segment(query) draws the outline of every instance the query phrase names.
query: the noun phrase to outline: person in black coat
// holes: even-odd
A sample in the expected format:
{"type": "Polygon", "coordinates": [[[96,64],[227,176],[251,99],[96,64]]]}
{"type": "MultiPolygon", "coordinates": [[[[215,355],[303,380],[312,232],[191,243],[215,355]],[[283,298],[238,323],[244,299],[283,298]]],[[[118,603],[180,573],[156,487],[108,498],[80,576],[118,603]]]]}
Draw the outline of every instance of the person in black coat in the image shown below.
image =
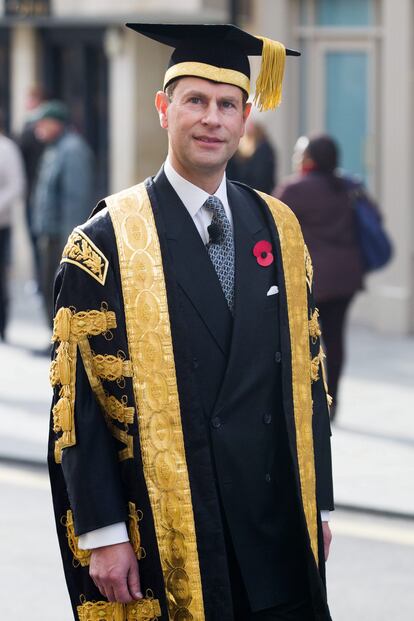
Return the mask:
{"type": "Polygon", "coordinates": [[[275,196],[289,205],[299,220],[313,262],[315,273],[314,297],[319,310],[326,350],[329,388],[333,401],[330,418],[334,421],[337,411],[340,379],[345,359],[345,327],[350,306],[355,295],[363,286],[364,271],[361,252],[356,227],[355,214],[349,189],[349,181],[338,172],[339,160],[339,149],[335,141],[329,136],[319,135],[303,142],[304,148],[299,156],[300,172],[276,187],[275,196]]]}
{"type": "Polygon", "coordinates": [[[242,138],[238,149],[232,158],[229,160],[226,171],[227,175],[230,180],[239,181],[266,193],[271,194],[276,186],[277,180],[277,163],[275,150],[267,136],[263,126],[258,121],[251,119],[247,119],[245,135],[242,138]]]}

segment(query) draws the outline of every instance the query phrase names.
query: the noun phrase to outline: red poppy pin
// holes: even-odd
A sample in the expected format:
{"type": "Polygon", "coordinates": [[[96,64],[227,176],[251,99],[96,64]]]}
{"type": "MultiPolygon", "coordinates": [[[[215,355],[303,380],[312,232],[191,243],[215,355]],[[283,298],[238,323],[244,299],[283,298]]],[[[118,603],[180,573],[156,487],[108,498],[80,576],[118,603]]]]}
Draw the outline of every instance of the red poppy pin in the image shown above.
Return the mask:
{"type": "Polygon", "coordinates": [[[272,247],[271,243],[265,240],[260,240],[262,241],[257,242],[253,248],[253,253],[256,258],[257,262],[260,266],[265,267],[269,266],[274,262],[274,257],[272,253],[272,247]]]}

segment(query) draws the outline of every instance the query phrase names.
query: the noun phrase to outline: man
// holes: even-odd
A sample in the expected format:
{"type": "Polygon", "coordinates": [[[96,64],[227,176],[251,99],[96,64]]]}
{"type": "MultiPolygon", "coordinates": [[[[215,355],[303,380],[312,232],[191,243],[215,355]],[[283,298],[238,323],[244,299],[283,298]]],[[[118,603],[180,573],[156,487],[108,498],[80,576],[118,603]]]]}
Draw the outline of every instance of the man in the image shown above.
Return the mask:
{"type": "Polygon", "coordinates": [[[49,321],[53,319],[53,281],[63,248],[69,234],[76,225],[84,221],[90,213],[93,196],[93,157],[89,147],[81,136],[68,127],[69,115],[66,105],[59,101],[48,101],[39,106],[33,114],[36,138],[46,145],[40,160],[37,178],[33,192],[32,232],[36,239],[39,257],[40,287],[49,321]]]}
{"type": "Polygon", "coordinates": [[[26,191],[25,212],[27,228],[33,251],[35,279],[34,278],[35,289],[39,289],[40,273],[40,263],[38,247],[32,225],[32,210],[33,206],[32,195],[37,176],[38,168],[45,145],[45,143],[38,139],[35,132],[36,123],[32,118],[35,110],[42,104],[45,99],[42,89],[38,86],[34,86],[29,89],[26,99],[26,105],[27,117],[21,133],[19,137],[18,142],[23,158],[27,184],[26,191]]]}
{"type": "Polygon", "coordinates": [[[91,220],[71,233],[56,281],[55,355],[50,376],[55,389],[49,459],[59,538],[75,615],[79,620],[94,619],[229,621],[330,619],[324,588],[324,544],[327,556],[330,536],[326,522],[323,535],[318,510],[332,510],[328,408],[322,373],[317,312],[312,305],[312,269],[296,219],[286,206],[245,186],[226,182],[224,170],[242,135],[249,112],[249,64],[246,54],[263,54],[261,75],[256,93],[263,108],[278,102],[286,50],[281,44],[259,40],[232,26],[131,25],[135,30],[175,47],[156,105],[162,127],[169,133],[168,159],[156,177],[101,202],[91,220]]]}

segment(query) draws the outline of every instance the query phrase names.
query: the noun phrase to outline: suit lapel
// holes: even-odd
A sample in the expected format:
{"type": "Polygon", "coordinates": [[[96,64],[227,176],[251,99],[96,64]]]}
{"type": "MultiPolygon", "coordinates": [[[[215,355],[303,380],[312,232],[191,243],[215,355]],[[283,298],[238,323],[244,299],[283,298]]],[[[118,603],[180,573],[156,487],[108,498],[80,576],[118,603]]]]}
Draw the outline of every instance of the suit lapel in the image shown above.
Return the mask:
{"type": "Polygon", "coordinates": [[[163,221],[170,254],[177,281],[201,317],[220,349],[227,356],[231,337],[232,319],[216,273],[200,236],[189,213],[168,181],[162,168],[154,180],[153,187],[155,191],[156,202],[163,221]]]}
{"type": "Polygon", "coordinates": [[[269,269],[274,268],[261,268],[253,254],[253,248],[256,242],[262,239],[269,239],[269,234],[263,220],[259,215],[248,195],[235,185],[228,182],[227,190],[233,217],[235,245],[235,309],[233,331],[229,358],[225,376],[216,404],[215,411],[219,410],[228,399],[229,395],[236,393],[240,369],[248,367],[251,362],[251,352],[254,351],[256,330],[264,309],[270,276],[269,269]]]}

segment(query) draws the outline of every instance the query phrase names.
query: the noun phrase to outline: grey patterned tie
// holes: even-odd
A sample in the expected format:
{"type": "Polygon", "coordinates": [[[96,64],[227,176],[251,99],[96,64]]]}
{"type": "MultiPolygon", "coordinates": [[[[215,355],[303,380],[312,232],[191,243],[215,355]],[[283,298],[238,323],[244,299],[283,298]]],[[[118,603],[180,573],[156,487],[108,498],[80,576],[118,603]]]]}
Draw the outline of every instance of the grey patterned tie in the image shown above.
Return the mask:
{"type": "Polygon", "coordinates": [[[234,271],[235,259],[233,235],[231,226],[225,212],[224,207],[220,199],[215,196],[210,196],[203,205],[213,213],[211,225],[214,225],[218,233],[216,243],[210,241],[207,245],[207,250],[220,282],[224,294],[231,313],[233,313],[234,299],[234,271]]]}

